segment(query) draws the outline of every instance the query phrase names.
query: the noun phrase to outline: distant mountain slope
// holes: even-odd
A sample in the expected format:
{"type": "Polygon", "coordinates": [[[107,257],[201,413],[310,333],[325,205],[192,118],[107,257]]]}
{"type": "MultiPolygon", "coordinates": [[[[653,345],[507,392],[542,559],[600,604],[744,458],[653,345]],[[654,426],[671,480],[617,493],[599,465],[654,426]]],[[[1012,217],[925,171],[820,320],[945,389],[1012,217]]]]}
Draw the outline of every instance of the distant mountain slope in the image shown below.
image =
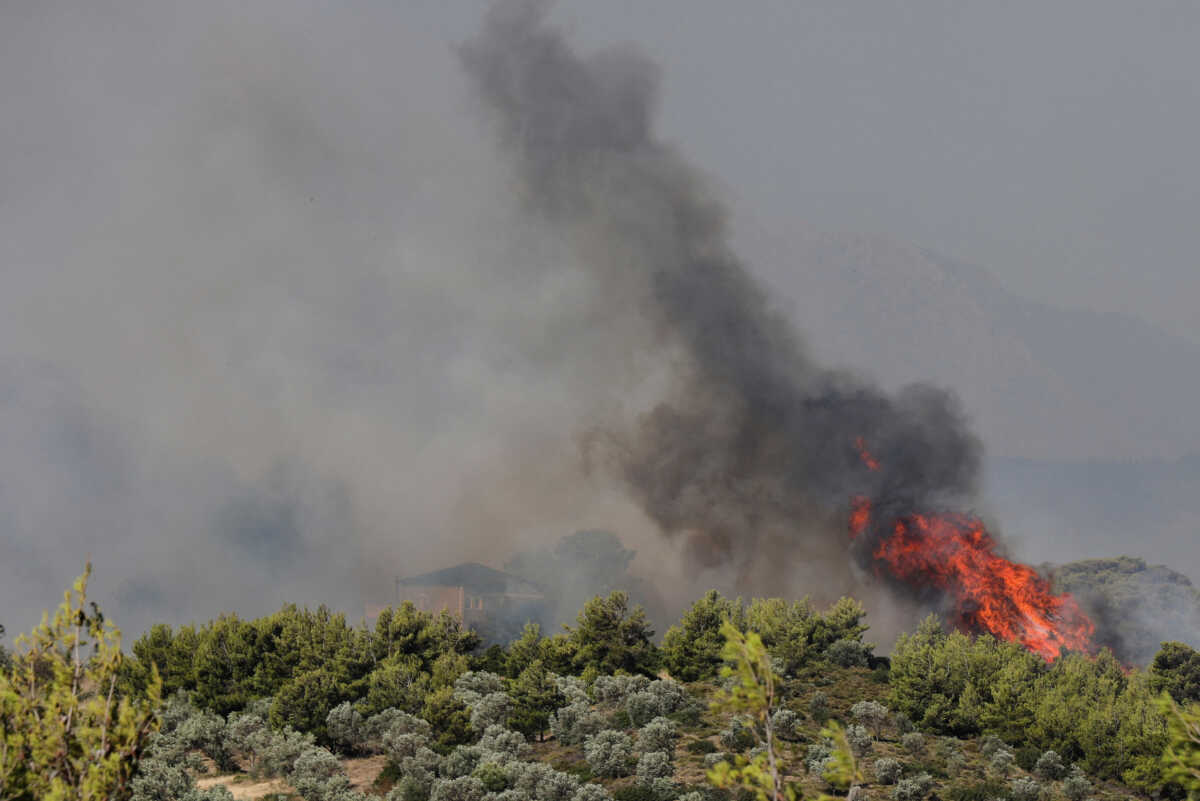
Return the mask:
{"type": "Polygon", "coordinates": [[[1118,657],[1129,664],[1143,666],[1150,663],[1163,641],[1182,641],[1194,647],[1200,646],[1200,593],[1186,576],[1165,566],[1149,566],[1141,559],[1120,557],[1113,559],[1090,559],[1057,566],[1043,565],[1043,572],[1052,575],[1056,590],[1070,593],[1077,597],[1097,623],[1097,642],[1112,648],[1118,657]]]}
{"type": "Polygon", "coordinates": [[[784,236],[756,233],[741,236],[739,243],[776,292],[776,300],[797,320],[818,356],[870,373],[890,387],[924,379],[953,388],[962,398],[992,454],[1031,459],[1115,459],[1176,457],[1200,448],[1195,399],[1200,396],[1200,348],[1128,316],[1056,307],[1016,297],[983,270],[951,261],[932,252],[881,236],[815,233],[801,228],[784,236]]]}
{"type": "Polygon", "coordinates": [[[1192,576],[1200,575],[1200,454],[1176,460],[1150,460],[1138,462],[1077,462],[1012,459],[989,459],[985,488],[987,501],[1005,532],[1026,558],[1062,562],[1097,554],[1129,553],[1167,564],[1192,576]]]}

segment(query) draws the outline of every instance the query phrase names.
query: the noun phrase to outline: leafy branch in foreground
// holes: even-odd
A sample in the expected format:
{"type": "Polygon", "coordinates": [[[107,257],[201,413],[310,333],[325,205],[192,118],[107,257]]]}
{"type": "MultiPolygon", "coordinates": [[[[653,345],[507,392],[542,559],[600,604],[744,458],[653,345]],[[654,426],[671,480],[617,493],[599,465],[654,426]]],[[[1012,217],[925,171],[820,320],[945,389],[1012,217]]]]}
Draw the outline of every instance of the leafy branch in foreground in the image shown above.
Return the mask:
{"type": "Polygon", "coordinates": [[[1180,706],[1164,693],[1158,704],[1167,719],[1168,743],[1163,759],[1166,775],[1181,785],[1188,793],[1190,799],[1200,799],[1200,704],[1193,704],[1186,707],[1180,706]]]}
{"type": "Polygon", "coordinates": [[[91,569],[90,562],[64,598],[51,620],[46,616],[30,635],[19,638],[10,671],[0,674],[0,801],[121,801],[127,798],[138,761],[157,723],[155,711],[160,701],[161,682],[154,670],[143,698],[136,700],[120,695],[118,683],[122,658],[119,632],[85,596],[91,569]]]}

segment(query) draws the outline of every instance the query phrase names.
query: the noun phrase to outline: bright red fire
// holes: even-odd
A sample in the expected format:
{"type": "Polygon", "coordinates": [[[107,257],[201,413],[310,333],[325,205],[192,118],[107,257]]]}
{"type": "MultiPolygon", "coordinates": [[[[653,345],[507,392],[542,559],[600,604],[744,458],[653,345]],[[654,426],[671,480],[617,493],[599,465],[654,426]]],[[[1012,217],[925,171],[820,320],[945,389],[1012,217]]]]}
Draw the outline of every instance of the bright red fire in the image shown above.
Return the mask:
{"type": "Polygon", "coordinates": [[[855,441],[855,446],[863,462],[869,470],[876,471],[880,469],[880,462],[871,454],[867,448],[863,437],[858,437],[855,441]]]}
{"type": "MultiPolygon", "coordinates": [[[[1017,563],[995,553],[996,544],[979,520],[960,515],[913,515],[891,521],[890,532],[876,545],[873,555],[879,568],[886,568],[892,576],[916,587],[933,586],[944,592],[954,601],[958,624],[965,629],[988,632],[1003,640],[1016,641],[1048,662],[1058,657],[1063,650],[1090,651],[1094,625],[1069,594],[1053,595],[1050,584],[1029,566],[1017,563]]],[[[850,538],[860,536],[869,527],[872,508],[870,499],[859,495],[851,500],[850,538]]],[[[855,444],[870,470],[878,469],[878,462],[871,458],[860,440],[855,444]]]]}

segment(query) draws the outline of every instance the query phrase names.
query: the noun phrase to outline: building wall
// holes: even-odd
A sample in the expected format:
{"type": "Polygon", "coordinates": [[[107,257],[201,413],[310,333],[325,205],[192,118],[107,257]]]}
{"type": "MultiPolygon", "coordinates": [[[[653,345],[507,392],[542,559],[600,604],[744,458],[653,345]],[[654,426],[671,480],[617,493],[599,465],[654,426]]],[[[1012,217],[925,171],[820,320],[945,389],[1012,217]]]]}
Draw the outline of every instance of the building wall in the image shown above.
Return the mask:
{"type": "Polygon", "coordinates": [[[468,608],[467,598],[465,588],[458,586],[423,586],[421,587],[400,587],[399,602],[410,601],[420,610],[436,614],[444,610],[449,612],[462,620],[468,608]]]}

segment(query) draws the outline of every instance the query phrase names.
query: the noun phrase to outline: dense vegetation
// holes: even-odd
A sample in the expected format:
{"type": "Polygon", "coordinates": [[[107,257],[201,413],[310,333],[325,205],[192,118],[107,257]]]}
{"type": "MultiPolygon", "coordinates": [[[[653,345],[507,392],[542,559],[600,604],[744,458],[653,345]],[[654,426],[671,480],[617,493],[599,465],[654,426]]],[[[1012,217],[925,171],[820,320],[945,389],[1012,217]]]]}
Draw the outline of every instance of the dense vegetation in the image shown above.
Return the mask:
{"type": "Polygon", "coordinates": [[[864,608],[847,598],[822,611],[806,601],[728,599],[713,591],[700,598],[657,644],[645,614],[620,591],[587,600],[571,626],[548,637],[533,623],[506,645],[484,646],[452,616],[426,614],[407,604],[383,611],[372,626],[350,625],[342,614],[289,606],[255,621],[228,615],[198,626],[154,626],[122,658],[97,610],[87,611],[80,592],[16,654],[0,681],[0,799],[85,798],[206,801],[231,798],[224,785],[196,787],[196,778],[212,772],[277,781],[273,791],[315,801],[357,801],[375,795],[394,801],[652,801],[750,798],[758,793],[855,794],[896,801],[1012,801],[1114,799],[1140,794],[1177,800],[1197,787],[1196,716],[1185,707],[1200,695],[1200,654],[1182,643],[1165,643],[1147,671],[1127,670],[1110,655],[1070,654],[1049,665],[1013,644],[946,631],[935,617],[900,639],[889,663],[864,642],[864,608]],[[36,766],[60,753],[76,767],[60,772],[55,796],[36,766]],[[92,658],[72,656],[73,621],[99,648],[92,658]],[[371,783],[354,785],[345,769],[356,761],[375,766],[371,783]],[[48,725],[71,708],[88,721],[68,731],[48,725]],[[82,766],[101,751],[111,756],[109,771],[88,773],[82,766]]]}

